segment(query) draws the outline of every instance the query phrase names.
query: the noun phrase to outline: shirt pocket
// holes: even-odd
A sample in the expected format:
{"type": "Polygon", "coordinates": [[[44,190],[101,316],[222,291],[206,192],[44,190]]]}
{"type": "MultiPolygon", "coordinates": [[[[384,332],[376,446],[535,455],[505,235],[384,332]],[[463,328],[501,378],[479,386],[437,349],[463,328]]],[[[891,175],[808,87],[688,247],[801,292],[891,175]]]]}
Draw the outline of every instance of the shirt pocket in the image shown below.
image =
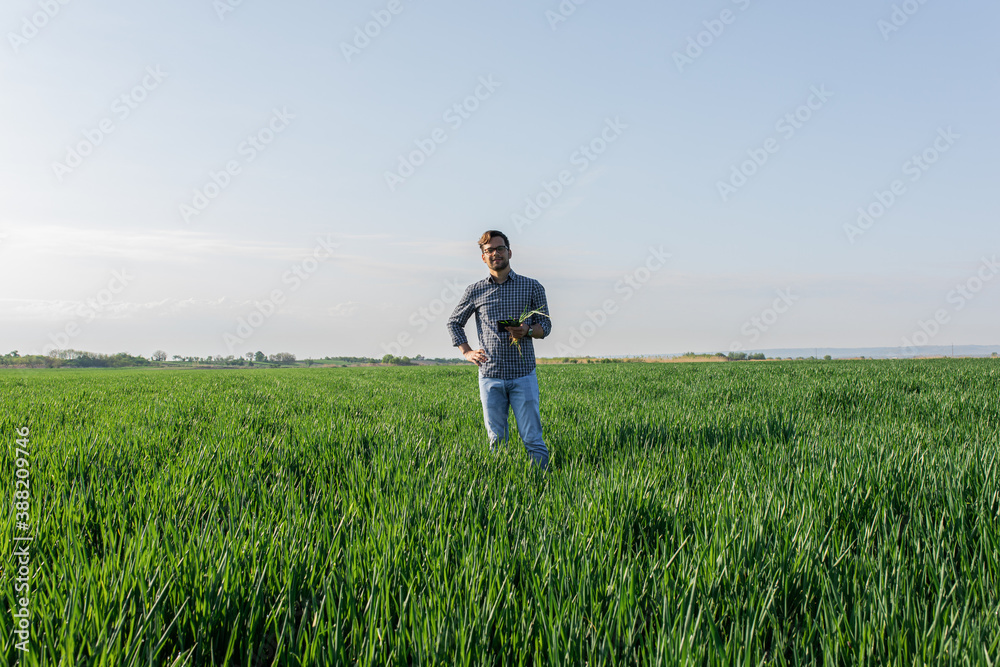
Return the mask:
{"type": "Polygon", "coordinates": [[[496,335],[498,331],[497,327],[497,323],[500,319],[504,319],[502,301],[497,289],[488,289],[478,300],[476,305],[482,321],[487,336],[496,335]]]}

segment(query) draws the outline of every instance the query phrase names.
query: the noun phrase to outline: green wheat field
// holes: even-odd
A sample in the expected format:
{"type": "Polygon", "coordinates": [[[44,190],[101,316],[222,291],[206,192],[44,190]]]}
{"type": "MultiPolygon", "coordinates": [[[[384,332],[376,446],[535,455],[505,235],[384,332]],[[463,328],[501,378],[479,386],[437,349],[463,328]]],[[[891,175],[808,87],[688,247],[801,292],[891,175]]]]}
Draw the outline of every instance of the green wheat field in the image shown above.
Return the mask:
{"type": "Polygon", "coordinates": [[[553,460],[547,475],[532,469],[519,440],[495,455],[486,445],[474,367],[256,370],[7,371],[0,374],[3,487],[13,507],[17,428],[30,426],[31,652],[15,649],[14,512],[4,512],[0,543],[4,573],[0,619],[5,664],[40,665],[799,665],[996,665],[1000,655],[1000,361],[943,360],[885,361],[552,365],[539,367],[543,420],[553,460]]]}

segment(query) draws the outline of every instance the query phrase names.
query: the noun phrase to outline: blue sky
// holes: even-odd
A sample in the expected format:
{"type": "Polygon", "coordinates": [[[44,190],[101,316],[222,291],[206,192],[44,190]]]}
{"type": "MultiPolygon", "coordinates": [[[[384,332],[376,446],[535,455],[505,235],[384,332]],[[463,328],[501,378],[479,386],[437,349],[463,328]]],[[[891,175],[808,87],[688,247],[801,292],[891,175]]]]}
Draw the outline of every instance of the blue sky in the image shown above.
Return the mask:
{"type": "Polygon", "coordinates": [[[443,327],[456,289],[485,275],[474,241],[487,228],[503,229],[511,238],[513,269],[543,281],[555,326],[539,355],[610,355],[788,347],[900,346],[921,333],[930,345],[996,343],[1000,284],[994,178],[999,150],[996,24],[1000,7],[984,0],[948,4],[940,1],[807,3],[721,0],[701,3],[519,2],[481,4],[408,0],[346,3],[185,0],[167,4],[9,0],[0,11],[0,121],[0,349],[36,353],[58,348],[191,355],[292,351],[301,357],[331,354],[456,356],[443,327]],[[858,225],[859,207],[876,215],[858,225]]]}

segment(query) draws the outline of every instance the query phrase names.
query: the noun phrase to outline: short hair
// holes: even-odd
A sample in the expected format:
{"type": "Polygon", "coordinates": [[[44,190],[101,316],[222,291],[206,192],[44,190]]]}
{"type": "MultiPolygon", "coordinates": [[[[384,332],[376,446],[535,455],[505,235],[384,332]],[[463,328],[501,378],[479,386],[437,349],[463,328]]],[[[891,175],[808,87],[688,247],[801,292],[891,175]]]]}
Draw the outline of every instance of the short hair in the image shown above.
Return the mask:
{"type": "Polygon", "coordinates": [[[506,247],[510,250],[510,243],[508,237],[503,232],[496,230],[488,230],[482,234],[478,242],[478,244],[481,250],[490,242],[493,237],[497,236],[502,238],[506,247]]]}

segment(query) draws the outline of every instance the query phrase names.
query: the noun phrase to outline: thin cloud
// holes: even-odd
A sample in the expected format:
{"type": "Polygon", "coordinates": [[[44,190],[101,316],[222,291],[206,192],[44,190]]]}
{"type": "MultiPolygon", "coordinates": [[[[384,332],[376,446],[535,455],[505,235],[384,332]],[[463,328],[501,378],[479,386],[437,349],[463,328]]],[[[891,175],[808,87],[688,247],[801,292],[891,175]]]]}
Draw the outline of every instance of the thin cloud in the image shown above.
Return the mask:
{"type": "Polygon", "coordinates": [[[181,262],[202,260],[206,257],[260,258],[294,260],[311,251],[311,247],[279,245],[240,240],[202,232],[183,230],[157,230],[138,232],[105,229],[87,230],[64,226],[26,226],[9,230],[4,245],[11,249],[16,246],[20,253],[80,258],[125,259],[131,260],[181,262]]]}
{"type": "Polygon", "coordinates": [[[216,312],[224,305],[225,299],[163,299],[146,302],[117,301],[103,302],[96,298],[82,300],[34,299],[0,299],[0,319],[7,321],[59,321],[79,318],[94,319],[123,319],[143,314],[164,315],[176,315],[186,311],[216,312]]]}

